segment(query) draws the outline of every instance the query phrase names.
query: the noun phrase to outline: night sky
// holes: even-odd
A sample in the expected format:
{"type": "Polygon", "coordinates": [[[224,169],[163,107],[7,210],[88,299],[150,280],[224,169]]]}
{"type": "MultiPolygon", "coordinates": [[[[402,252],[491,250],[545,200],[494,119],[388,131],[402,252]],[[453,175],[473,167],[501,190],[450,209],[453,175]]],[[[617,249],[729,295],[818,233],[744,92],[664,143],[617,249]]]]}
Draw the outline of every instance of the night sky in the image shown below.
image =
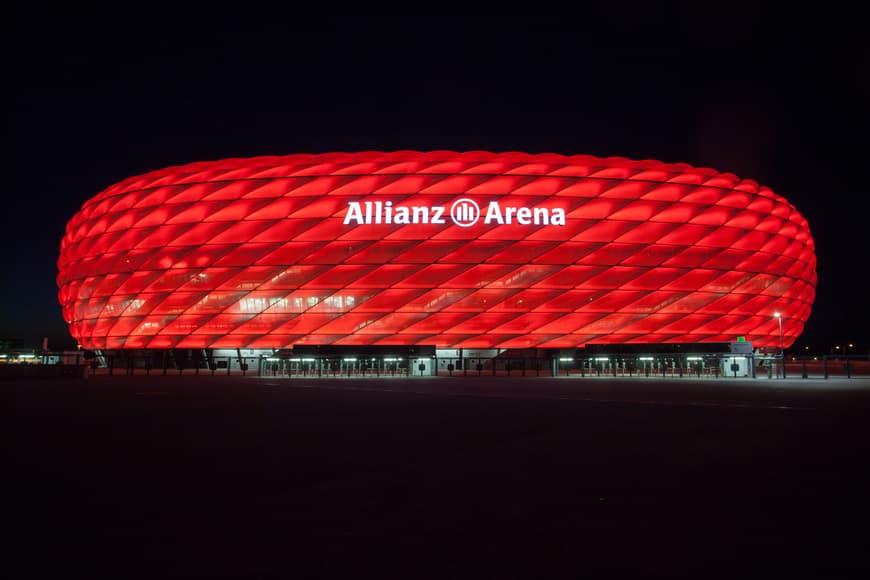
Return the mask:
{"type": "Polygon", "coordinates": [[[868,240],[870,60],[863,19],[846,11],[782,11],[729,2],[637,5],[618,1],[580,9],[579,16],[534,3],[517,12],[497,3],[488,12],[438,3],[420,11],[376,12],[370,5],[352,12],[336,4],[284,12],[250,6],[208,14],[174,8],[170,11],[90,11],[77,7],[50,11],[41,6],[13,11],[5,26],[7,163],[2,231],[5,260],[0,337],[39,341],[47,335],[53,348],[73,346],[56,299],[56,262],[65,224],[86,200],[123,178],[172,165],[231,157],[366,150],[431,149],[548,152],[684,162],[756,180],[789,200],[808,219],[817,247],[819,283],[813,313],[797,345],[821,352],[850,341],[866,350],[870,332],[870,244],[868,240]]]}

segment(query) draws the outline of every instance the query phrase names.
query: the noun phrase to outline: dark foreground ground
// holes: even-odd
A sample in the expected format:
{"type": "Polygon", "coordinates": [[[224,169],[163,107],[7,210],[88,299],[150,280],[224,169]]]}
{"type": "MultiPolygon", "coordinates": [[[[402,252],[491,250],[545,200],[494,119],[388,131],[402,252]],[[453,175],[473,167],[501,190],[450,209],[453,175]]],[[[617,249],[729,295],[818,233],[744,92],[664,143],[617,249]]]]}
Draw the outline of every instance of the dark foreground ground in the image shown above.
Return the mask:
{"type": "Polygon", "coordinates": [[[708,381],[529,379],[303,380],[215,377],[107,377],[0,383],[4,435],[4,577],[273,578],[572,578],[584,577],[799,578],[869,577],[870,561],[870,381],[708,381]]]}

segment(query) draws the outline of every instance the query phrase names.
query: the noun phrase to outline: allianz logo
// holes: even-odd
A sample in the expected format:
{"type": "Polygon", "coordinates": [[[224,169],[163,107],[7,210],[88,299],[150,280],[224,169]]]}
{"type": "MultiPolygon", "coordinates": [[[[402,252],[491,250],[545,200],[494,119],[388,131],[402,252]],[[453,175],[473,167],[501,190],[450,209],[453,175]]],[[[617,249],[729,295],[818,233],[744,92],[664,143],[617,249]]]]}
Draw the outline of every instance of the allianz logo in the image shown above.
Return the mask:
{"type": "MultiPolygon", "coordinates": [[[[448,220],[460,227],[469,227],[477,224],[481,217],[481,207],[471,198],[461,198],[453,202],[448,209],[446,206],[394,206],[392,201],[350,201],[343,223],[349,225],[394,224],[399,225],[422,224],[447,224],[448,220]]],[[[502,205],[497,201],[492,201],[487,205],[483,218],[484,224],[505,225],[509,224],[528,225],[544,225],[565,226],[566,220],[565,210],[561,208],[531,207],[502,205]]]]}

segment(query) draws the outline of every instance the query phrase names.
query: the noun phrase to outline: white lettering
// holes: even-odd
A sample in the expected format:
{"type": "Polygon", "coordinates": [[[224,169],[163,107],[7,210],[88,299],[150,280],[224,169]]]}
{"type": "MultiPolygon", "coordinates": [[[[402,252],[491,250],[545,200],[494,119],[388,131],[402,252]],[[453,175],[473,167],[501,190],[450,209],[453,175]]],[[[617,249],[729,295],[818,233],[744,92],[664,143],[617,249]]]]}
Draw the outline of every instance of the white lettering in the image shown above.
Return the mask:
{"type": "Polygon", "coordinates": [[[531,220],[532,211],[528,208],[522,207],[517,209],[517,222],[522,225],[528,225],[531,223],[530,218],[531,220]]]}
{"type": "Polygon", "coordinates": [[[352,201],[348,203],[348,211],[346,215],[343,223],[347,225],[354,221],[358,224],[363,224],[363,218],[359,202],[352,201]]]}
{"type": "Polygon", "coordinates": [[[487,209],[487,212],[484,221],[485,224],[493,223],[491,222],[494,221],[503,226],[504,221],[500,212],[500,207],[497,201],[491,201],[487,209]]]}
{"type": "MultiPolygon", "coordinates": [[[[343,221],[344,225],[395,224],[399,225],[418,224],[437,224],[442,225],[447,223],[445,216],[446,210],[445,206],[403,206],[393,207],[393,201],[368,201],[362,202],[350,201],[343,221]]],[[[566,213],[563,208],[529,207],[506,206],[502,208],[497,200],[488,203],[484,220],[485,224],[553,225],[558,226],[566,226],[566,213]]],[[[455,202],[451,209],[450,216],[454,224],[463,227],[468,227],[477,222],[478,211],[476,202],[467,198],[455,202]]]]}
{"type": "Polygon", "coordinates": [[[410,211],[408,207],[400,207],[395,208],[395,214],[394,223],[404,225],[410,223],[410,211]]]}
{"type": "Polygon", "coordinates": [[[419,223],[429,223],[429,208],[424,206],[412,206],[413,215],[412,222],[416,224],[419,223]]]}

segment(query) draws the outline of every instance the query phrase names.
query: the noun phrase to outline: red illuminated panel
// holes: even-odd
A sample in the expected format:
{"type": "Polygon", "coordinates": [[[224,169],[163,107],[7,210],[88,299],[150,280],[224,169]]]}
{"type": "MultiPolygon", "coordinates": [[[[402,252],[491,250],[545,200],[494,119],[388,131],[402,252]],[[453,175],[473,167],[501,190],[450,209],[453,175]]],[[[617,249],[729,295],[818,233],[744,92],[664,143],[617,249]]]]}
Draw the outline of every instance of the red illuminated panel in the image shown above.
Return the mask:
{"type": "Polygon", "coordinates": [[[297,344],[398,345],[427,344],[458,348],[578,347],[588,342],[717,342],[743,336],[760,346],[779,345],[779,326],[772,314],[782,313],[783,344],[790,346],[802,331],[815,297],[816,257],[807,222],[788,201],[750,180],[682,164],[550,154],[400,151],[296,155],[202,162],[154,171],[119,182],[89,200],[68,223],[58,262],[58,295],[72,335],[86,348],[282,348],[297,344]]]}

